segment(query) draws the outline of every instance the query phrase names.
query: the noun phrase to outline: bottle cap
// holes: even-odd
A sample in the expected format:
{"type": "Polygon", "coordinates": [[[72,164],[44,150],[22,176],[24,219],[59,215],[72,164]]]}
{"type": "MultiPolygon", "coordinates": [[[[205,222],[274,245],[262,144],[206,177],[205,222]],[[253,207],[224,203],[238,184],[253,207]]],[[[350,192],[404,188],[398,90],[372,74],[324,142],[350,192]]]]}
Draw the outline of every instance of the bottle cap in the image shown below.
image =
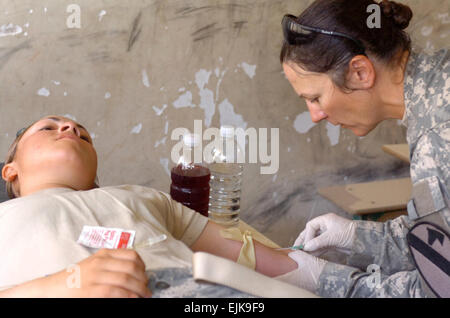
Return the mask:
{"type": "Polygon", "coordinates": [[[197,134],[187,134],[183,136],[183,141],[186,146],[190,147],[194,147],[199,145],[200,143],[200,136],[197,134]]]}
{"type": "Polygon", "coordinates": [[[234,135],[234,127],[229,125],[223,125],[225,126],[221,126],[220,131],[220,135],[227,138],[235,136],[234,135]]]}

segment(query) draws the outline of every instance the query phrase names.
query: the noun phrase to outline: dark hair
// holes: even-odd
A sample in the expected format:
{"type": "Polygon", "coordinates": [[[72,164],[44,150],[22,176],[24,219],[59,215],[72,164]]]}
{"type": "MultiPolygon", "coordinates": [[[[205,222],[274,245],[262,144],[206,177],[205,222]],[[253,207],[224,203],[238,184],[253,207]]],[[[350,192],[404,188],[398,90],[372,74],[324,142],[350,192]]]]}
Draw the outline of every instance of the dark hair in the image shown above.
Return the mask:
{"type": "MultiPolygon", "coordinates": [[[[381,10],[380,19],[380,27],[368,28],[367,19],[371,13],[367,12],[368,5],[378,4],[371,0],[315,0],[295,21],[304,25],[331,31],[341,32],[357,39],[363,43],[369,58],[373,57],[389,65],[394,65],[398,63],[398,52],[411,51],[411,41],[409,36],[403,29],[408,26],[413,14],[409,7],[392,1],[383,0],[379,5],[381,10]]],[[[345,83],[345,78],[350,60],[359,52],[358,46],[352,41],[346,38],[316,33],[310,42],[300,45],[289,45],[285,40],[281,49],[280,58],[280,63],[291,62],[296,63],[307,71],[321,73],[329,73],[334,83],[342,89],[346,88],[345,83]]]]}

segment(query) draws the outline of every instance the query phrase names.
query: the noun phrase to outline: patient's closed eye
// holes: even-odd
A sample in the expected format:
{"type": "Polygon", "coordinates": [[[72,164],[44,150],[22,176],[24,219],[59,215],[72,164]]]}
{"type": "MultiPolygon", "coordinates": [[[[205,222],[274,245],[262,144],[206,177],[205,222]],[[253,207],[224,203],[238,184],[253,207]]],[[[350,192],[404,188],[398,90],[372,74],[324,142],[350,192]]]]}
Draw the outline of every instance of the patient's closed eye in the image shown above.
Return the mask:
{"type": "MultiPolygon", "coordinates": [[[[53,130],[53,127],[49,126],[46,126],[40,129],[38,130],[53,130]]],[[[89,137],[85,136],[80,136],[80,138],[90,143],[89,137]]]]}

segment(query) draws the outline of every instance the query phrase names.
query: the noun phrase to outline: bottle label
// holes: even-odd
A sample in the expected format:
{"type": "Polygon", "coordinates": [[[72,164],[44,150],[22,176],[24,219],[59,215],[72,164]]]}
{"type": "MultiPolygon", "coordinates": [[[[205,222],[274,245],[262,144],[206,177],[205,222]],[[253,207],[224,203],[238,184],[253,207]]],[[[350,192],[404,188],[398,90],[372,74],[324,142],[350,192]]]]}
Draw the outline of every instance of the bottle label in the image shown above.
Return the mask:
{"type": "Polygon", "coordinates": [[[135,235],[135,231],[119,229],[120,228],[108,228],[96,226],[86,226],[86,224],[83,228],[81,233],[77,242],[78,243],[91,248],[106,248],[110,249],[125,248],[132,248],[135,235]]]}

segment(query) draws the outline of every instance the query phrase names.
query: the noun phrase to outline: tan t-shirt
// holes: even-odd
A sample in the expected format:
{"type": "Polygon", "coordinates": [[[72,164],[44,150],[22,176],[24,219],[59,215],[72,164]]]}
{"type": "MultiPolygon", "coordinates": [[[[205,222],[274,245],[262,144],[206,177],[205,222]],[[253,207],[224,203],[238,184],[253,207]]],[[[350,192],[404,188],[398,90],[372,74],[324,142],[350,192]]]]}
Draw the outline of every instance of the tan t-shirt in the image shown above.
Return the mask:
{"type": "Polygon", "coordinates": [[[162,234],[168,235],[166,240],[153,246],[136,250],[146,265],[146,270],[168,267],[191,267],[192,252],[188,247],[197,240],[207,223],[207,218],[171,199],[168,194],[146,187],[134,185],[123,185],[98,188],[87,191],[77,191],[66,188],[55,188],[42,190],[27,196],[0,203],[0,289],[4,286],[14,285],[57,272],[79,262],[98,250],[79,245],[77,241],[84,225],[109,227],[136,231],[135,244],[162,234]]]}

